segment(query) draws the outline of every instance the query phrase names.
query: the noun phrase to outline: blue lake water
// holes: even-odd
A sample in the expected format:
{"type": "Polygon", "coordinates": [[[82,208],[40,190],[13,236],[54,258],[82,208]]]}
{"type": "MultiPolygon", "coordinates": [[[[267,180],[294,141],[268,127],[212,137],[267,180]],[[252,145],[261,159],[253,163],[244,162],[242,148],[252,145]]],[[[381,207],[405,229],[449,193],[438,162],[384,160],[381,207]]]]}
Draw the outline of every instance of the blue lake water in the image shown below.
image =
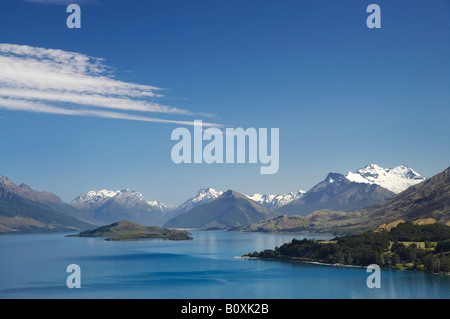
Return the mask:
{"type": "Polygon", "coordinates": [[[364,268],[337,267],[311,264],[241,259],[236,257],[246,253],[276,247],[295,238],[311,238],[326,239],[331,237],[320,235],[290,235],[226,232],[210,232],[192,231],[193,240],[186,241],[152,240],[111,242],[98,238],[69,238],[62,234],[0,236],[0,298],[126,298],[177,299],[206,298],[229,299],[328,298],[450,298],[450,276],[426,274],[415,272],[387,270],[381,270],[381,288],[367,288],[366,281],[369,275],[364,268]],[[66,284],[67,276],[66,269],[69,264],[78,264],[81,269],[81,289],[69,289],[66,284]]]}

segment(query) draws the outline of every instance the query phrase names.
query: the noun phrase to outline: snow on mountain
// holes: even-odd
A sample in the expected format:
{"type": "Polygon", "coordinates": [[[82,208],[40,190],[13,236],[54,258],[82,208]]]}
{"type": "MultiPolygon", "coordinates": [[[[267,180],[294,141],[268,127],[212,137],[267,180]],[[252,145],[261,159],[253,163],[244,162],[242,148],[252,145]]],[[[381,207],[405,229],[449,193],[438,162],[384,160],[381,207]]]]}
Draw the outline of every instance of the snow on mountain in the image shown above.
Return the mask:
{"type": "Polygon", "coordinates": [[[250,199],[265,207],[275,209],[279,208],[284,205],[292,201],[302,197],[306,192],[302,190],[295,192],[291,192],[287,194],[281,195],[269,195],[257,194],[245,195],[250,199]]]}
{"type": "Polygon", "coordinates": [[[361,183],[377,184],[397,194],[403,191],[409,187],[424,181],[426,179],[412,169],[405,165],[401,165],[393,168],[385,169],[375,164],[371,164],[352,172],[349,171],[345,177],[349,180],[354,182],[361,183]]]}
{"type": "MultiPolygon", "coordinates": [[[[102,205],[113,199],[117,203],[130,206],[139,205],[146,205],[170,214],[177,215],[188,211],[200,205],[212,201],[224,193],[212,188],[201,188],[196,195],[190,198],[178,206],[170,205],[157,201],[146,201],[142,194],[128,189],[119,191],[113,191],[104,189],[99,191],[90,191],[75,198],[70,204],[81,209],[93,209],[102,205]]],[[[399,193],[409,187],[425,180],[421,175],[405,165],[401,165],[393,168],[387,169],[381,167],[375,164],[370,164],[353,172],[349,171],[345,177],[349,181],[360,183],[376,184],[395,193],[399,193]]],[[[302,197],[306,192],[302,190],[281,195],[252,194],[245,196],[259,204],[265,207],[277,210],[277,209],[302,197]]],[[[329,177],[328,183],[336,182],[333,178],[329,177]]]]}
{"type": "Polygon", "coordinates": [[[140,193],[129,189],[113,191],[104,189],[96,192],[95,190],[80,195],[69,204],[78,208],[87,208],[91,209],[102,205],[111,200],[113,200],[118,204],[128,206],[144,205],[148,205],[154,208],[164,211],[168,210],[172,210],[176,208],[176,206],[166,204],[162,202],[156,201],[146,201],[145,197],[140,193]]]}
{"type": "MultiPolygon", "coordinates": [[[[212,201],[224,193],[212,188],[201,188],[196,195],[190,198],[180,205],[178,207],[174,205],[168,205],[159,201],[146,201],[144,197],[141,193],[129,190],[130,189],[113,191],[104,189],[99,191],[90,191],[75,198],[70,204],[75,207],[81,209],[87,209],[91,210],[101,206],[113,199],[117,203],[128,206],[143,205],[144,202],[151,207],[156,208],[164,212],[173,212],[177,215],[192,209],[203,204],[212,201]]],[[[282,195],[272,195],[254,194],[245,196],[261,205],[270,208],[276,209],[292,201],[301,197],[305,192],[301,190],[282,195]]]]}
{"type": "Polygon", "coordinates": [[[97,191],[90,191],[84,194],[82,194],[77,197],[70,203],[72,206],[76,206],[84,204],[88,204],[101,203],[117,195],[120,191],[112,191],[104,189],[103,190],[97,191]]]}
{"type": "Polygon", "coordinates": [[[163,211],[167,211],[174,210],[178,207],[175,205],[169,205],[159,201],[147,201],[147,204],[151,206],[159,209],[163,211]]]}
{"type": "Polygon", "coordinates": [[[134,205],[147,203],[144,197],[141,193],[127,189],[125,190],[119,191],[113,198],[115,202],[124,205],[134,206],[134,205]]]}
{"type": "Polygon", "coordinates": [[[223,192],[222,191],[218,191],[212,188],[201,188],[198,192],[196,196],[190,198],[180,205],[178,206],[177,211],[179,213],[187,212],[188,211],[195,207],[213,200],[223,194],[223,192]]]}

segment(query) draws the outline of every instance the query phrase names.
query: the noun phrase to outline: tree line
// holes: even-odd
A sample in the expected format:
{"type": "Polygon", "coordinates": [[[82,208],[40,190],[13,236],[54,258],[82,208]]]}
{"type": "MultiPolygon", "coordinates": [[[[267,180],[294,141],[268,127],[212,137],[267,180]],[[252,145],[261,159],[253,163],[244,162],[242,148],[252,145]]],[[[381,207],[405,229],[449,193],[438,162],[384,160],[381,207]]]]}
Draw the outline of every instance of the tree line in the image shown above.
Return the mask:
{"type": "Polygon", "coordinates": [[[275,248],[257,252],[250,253],[244,256],[268,259],[315,261],[331,264],[366,266],[370,264],[377,264],[382,268],[411,269],[433,273],[450,273],[450,227],[442,224],[416,225],[410,222],[404,222],[389,231],[367,232],[350,236],[338,237],[330,241],[324,241],[309,239],[298,240],[294,238],[291,242],[275,248]]]}

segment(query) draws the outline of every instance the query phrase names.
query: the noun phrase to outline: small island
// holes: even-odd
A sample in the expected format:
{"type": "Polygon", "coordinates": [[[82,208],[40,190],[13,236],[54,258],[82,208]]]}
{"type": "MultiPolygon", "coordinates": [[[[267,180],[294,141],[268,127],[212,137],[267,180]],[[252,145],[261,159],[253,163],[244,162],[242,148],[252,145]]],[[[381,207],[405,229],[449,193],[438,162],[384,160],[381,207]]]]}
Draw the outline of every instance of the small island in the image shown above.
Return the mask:
{"type": "Polygon", "coordinates": [[[181,230],[162,228],[155,226],[143,226],[139,224],[126,221],[120,221],[109,225],[86,231],[73,235],[69,235],[66,237],[106,237],[105,240],[112,241],[143,239],[158,239],[160,238],[172,240],[189,240],[193,239],[188,231],[181,230]]]}

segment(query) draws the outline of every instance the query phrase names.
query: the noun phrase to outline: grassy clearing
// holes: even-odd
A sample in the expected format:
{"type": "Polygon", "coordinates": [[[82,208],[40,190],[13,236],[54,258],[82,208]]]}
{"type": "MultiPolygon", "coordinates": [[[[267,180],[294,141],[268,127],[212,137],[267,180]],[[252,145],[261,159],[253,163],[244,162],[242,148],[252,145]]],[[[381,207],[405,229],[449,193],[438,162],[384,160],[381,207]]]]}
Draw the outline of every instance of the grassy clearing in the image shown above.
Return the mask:
{"type": "Polygon", "coordinates": [[[399,243],[403,243],[406,247],[412,246],[410,245],[416,244],[417,248],[421,249],[428,250],[432,251],[437,244],[437,242],[428,242],[428,244],[425,244],[427,243],[422,241],[422,242],[407,241],[403,241],[399,243]]]}

